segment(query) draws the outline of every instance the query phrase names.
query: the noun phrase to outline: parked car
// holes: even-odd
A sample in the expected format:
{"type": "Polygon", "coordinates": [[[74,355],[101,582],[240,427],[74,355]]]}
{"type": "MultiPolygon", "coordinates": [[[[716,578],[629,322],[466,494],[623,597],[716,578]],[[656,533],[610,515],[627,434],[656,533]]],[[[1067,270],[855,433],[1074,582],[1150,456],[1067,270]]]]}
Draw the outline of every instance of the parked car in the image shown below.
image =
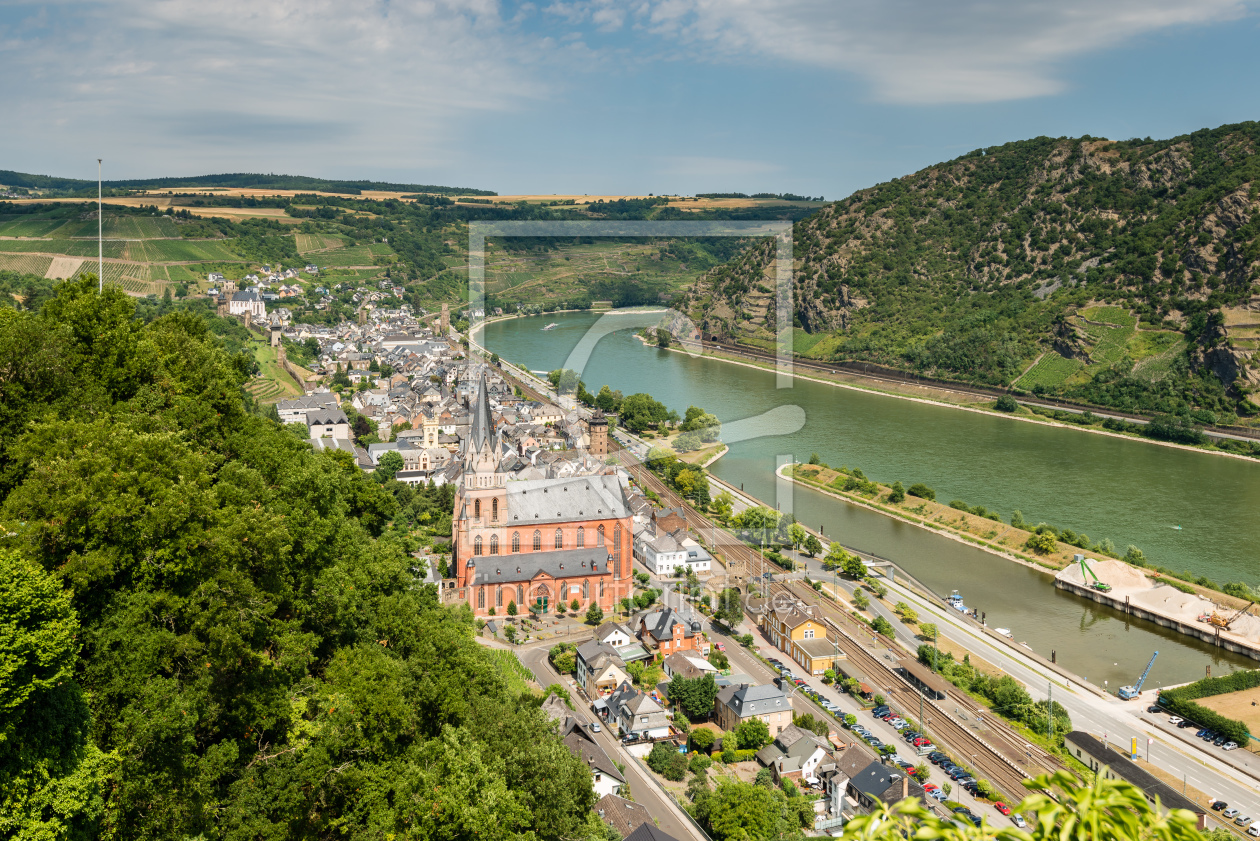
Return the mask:
{"type": "Polygon", "coordinates": [[[929,796],[942,802],[947,799],[947,795],[941,790],[937,789],[929,792],[929,796]]]}
{"type": "Polygon", "coordinates": [[[1196,732],[1195,736],[1201,738],[1209,731],[1205,728],[1201,728],[1196,732]]]}
{"type": "Polygon", "coordinates": [[[1016,813],[1010,816],[1014,824],[1019,828],[1026,828],[1026,822],[1022,815],[1016,813]]]}
{"type": "Polygon", "coordinates": [[[1240,810],[1236,808],[1226,808],[1223,813],[1223,817],[1227,819],[1232,819],[1236,817],[1240,814],[1240,810]]]}
{"type": "Polygon", "coordinates": [[[1239,826],[1245,828],[1249,827],[1253,823],[1253,819],[1244,815],[1235,819],[1234,823],[1239,826]]]}
{"type": "Polygon", "coordinates": [[[1218,735],[1212,741],[1212,745],[1219,747],[1223,746],[1227,741],[1226,737],[1218,735]]]}
{"type": "Polygon", "coordinates": [[[1227,751],[1236,750],[1239,746],[1236,742],[1230,741],[1225,744],[1222,747],[1223,750],[1227,751]]]}
{"type": "Polygon", "coordinates": [[[720,642],[717,642],[714,644],[718,651],[725,651],[724,643],[720,642]]]}
{"type": "Polygon", "coordinates": [[[596,733],[601,732],[601,726],[598,721],[594,721],[589,723],[589,728],[591,731],[596,733]]]}
{"type": "Polygon", "coordinates": [[[1161,708],[1156,705],[1151,705],[1153,706],[1148,707],[1147,712],[1150,713],[1156,713],[1161,712],[1161,708]]]}
{"type": "Polygon", "coordinates": [[[865,740],[869,745],[877,750],[881,749],[885,745],[877,738],[873,736],[865,740]]]}
{"type": "Polygon", "coordinates": [[[940,752],[934,752],[928,755],[929,761],[933,764],[939,765],[943,761],[948,759],[947,755],[940,752]]]}
{"type": "Polygon", "coordinates": [[[1010,816],[1011,812],[1011,808],[1003,802],[999,802],[994,804],[994,808],[1000,813],[1005,816],[1010,816]]]}
{"type": "Polygon", "coordinates": [[[921,737],[913,740],[912,744],[916,747],[921,747],[926,746],[931,744],[931,740],[925,737],[921,737]]]}
{"type": "MultiPolygon", "coordinates": [[[[1177,716],[1170,716],[1168,720],[1169,723],[1175,725],[1179,724],[1184,720],[1177,716]]],[[[1158,708],[1155,708],[1155,711],[1158,711],[1158,708]]]]}
{"type": "Polygon", "coordinates": [[[923,784],[923,788],[926,792],[930,793],[939,789],[937,785],[931,782],[923,784]]]}
{"type": "Polygon", "coordinates": [[[1187,728],[1195,726],[1194,722],[1187,721],[1183,721],[1177,725],[1180,728],[1187,728]]]}
{"type": "Polygon", "coordinates": [[[1220,811],[1224,810],[1228,806],[1227,802],[1219,800],[1216,800],[1211,803],[1211,809],[1215,811],[1220,811]]]}
{"type": "Polygon", "coordinates": [[[1247,829],[1247,834],[1254,837],[1260,837],[1260,820],[1251,824],[1247,829]]]}

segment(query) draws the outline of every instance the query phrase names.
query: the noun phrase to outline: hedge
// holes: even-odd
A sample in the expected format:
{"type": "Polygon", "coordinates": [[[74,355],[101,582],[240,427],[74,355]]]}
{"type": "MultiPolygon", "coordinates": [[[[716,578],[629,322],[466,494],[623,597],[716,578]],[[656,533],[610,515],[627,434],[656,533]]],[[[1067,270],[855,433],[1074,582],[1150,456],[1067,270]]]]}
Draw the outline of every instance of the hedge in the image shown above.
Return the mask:
{"type": "Polygon", "coordinates": [[[1158,703],[1172,712],[1209,729],[1213,730],[1244,747],[1249,743],[1251,737],[1246,726],[1243,722],[1228,718],[1193,701],[1197,699],[1260,687],[1260,670],[1240,670],[1223,677],[1205,678],[1185,686],[1161,691],[1158,703]]]}

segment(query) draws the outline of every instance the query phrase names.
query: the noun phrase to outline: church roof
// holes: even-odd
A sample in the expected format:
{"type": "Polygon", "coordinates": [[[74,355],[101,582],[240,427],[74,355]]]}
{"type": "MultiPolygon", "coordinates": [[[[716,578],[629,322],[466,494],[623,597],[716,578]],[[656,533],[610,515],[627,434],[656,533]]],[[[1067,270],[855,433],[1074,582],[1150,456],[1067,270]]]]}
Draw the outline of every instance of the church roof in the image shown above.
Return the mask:
{"type": "MultiPolygon", "coordinates": [[[[560,479],[540,479],[515,481],[507,483],[507,526],[630,517],[631,513],[619,480],[614,474],[560,479]]],[[[588,540],[594,540],[594,534],[588,540]]]]}
{"type": "MultiPolygon", "coordinates": [[[[513,584],[531,581],[541,572],[556,579],[608,574],[612,569],[607,547],[592,547],[578,549],[568,549],[510,554],[473,556],[469,558],[469,569],[472,574],[469,585],[513,584]]],[[[543,535],[545,541],[549,535],[543,535]]]]}
{"type": "Polygon", "coordinates": [[[472,413],[472,417],[468,451],[470,455],[481,450],[488,441],[493,449],[496,437],[489,402],[489,393],[486,377],[483,370],[479,381],[477,401],[472,413]]]}

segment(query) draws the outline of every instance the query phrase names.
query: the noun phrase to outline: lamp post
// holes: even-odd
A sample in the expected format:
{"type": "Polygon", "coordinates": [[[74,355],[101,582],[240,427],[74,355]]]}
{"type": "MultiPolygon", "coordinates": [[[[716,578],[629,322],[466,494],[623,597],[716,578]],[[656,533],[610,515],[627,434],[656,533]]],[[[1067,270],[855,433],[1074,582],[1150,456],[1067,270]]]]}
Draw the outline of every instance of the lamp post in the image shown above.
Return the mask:
{"type": "Polygon", "coordinates": [[[103,160],[98,158],[98,294],[103,293],[103,214],[101,169],[103,160]]]}

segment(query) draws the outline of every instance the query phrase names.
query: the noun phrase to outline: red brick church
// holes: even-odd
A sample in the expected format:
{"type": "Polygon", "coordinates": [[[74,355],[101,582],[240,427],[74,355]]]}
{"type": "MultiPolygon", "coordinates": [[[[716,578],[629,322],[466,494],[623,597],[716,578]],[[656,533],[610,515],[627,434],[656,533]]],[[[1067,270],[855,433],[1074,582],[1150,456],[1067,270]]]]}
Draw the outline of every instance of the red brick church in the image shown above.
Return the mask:
{"type": "Polygon", "coordinates": [[[463,479],[455,497],[452,540],[454,572],[460,595],[478,616],[505,615],[513,602],[520,614],[532,610],[552,613],[559,601],[569,606],[576,598],[583,613],[593,601],[606,611],[632,592],[633,545],[630,509],[616,474],[509,482],[502,468],[503,448],[492,420],[484,375],[479,388],[466,450],[463,479]]]}

